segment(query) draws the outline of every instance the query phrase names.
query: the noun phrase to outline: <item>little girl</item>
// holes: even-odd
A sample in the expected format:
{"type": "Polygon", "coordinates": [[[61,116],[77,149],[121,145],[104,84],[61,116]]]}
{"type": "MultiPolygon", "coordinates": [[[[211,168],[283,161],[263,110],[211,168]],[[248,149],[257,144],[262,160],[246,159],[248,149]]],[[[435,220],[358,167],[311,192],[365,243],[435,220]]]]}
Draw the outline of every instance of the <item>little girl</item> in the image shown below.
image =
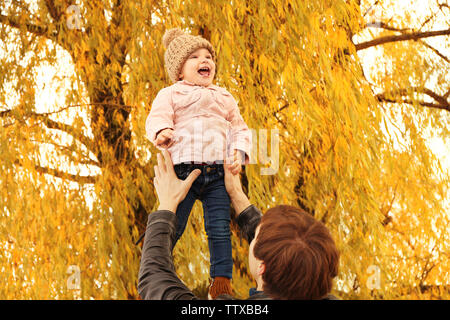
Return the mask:
{"type": "Polygon", "coordinates": [[[227,158],[233,157],[232,173],[239,174],[242,164],[248,164],[251,145],[251,133],[241,116],[236,101],[227,90],[212,84],[216,73],[215,52],[211,44],[204,37],[185,34],[181,29],[172,29],[167,31],[163,37],[163,43],[166,49],[165,56],[165,66],[171,80],[174,84],[159,91],[154,101],[146,122],[147,137],[157,148],[167,148],[171,156],[177,177],[184,180],[195,169],[199,169],[203,172],[195,181],[186,197],[177,208],[177,222],[176,241],[180,238],[184,231],[192,208],[197,199],[202,201],[205,227],[207,235],[210,254],[210,275],[212,279],[208,297],[214,299],[221,294],[232,294],[230,281],[232,277],[233,266],[230,235],[230,200],[225,188],[223,163],[227,158]]]}

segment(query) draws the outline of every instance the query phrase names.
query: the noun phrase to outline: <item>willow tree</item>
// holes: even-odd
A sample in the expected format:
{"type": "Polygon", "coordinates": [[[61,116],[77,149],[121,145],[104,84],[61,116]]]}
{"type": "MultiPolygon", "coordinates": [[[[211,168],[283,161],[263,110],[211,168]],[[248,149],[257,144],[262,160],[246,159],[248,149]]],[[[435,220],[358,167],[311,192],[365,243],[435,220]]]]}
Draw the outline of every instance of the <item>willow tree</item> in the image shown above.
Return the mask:
{"type": "MultiPolygon", "coordinates": [[[[449,296],[450,259],[448,255],[449,245],[449,173],[448,157],[438,157],[430,150],[430,137],[439,137],[444,145],[449,145],[450,103],[450,59],[449,53],[450,37],[449,4],[444,1],[399,2],[393,1],[363,1],[361,9],[364,22],[355,42],[358,55],[363,60],[372,55],[372,61],[381,61],[383,65],[363,63],[365,76],[383,113],[383,120],[387,141],[380,153],[382,171],[379,179],[374,180],[374,187],[378,194],[377,199],[383,219],[382,224],[391,248],[384,252],[384,259],[389,259],[391,263],[386,262],[382,268],[382,286],[395,291],[388,296],[414,298],[440,298],[449,296]]],[[[450,150],[447,146],[440,151],[448,154],[450,150]]]]}
{"type": "MultiPolygon", "coordinates": [[[[1,298],[137,298],[137,276],[141,248],[133,244],[145,228],[147,217],[157,205],[152,183],[156,149],[145,138],[144,122],[156,93],[170,82],[164,71],[161,37],[167,28],[180,27],[193,34],[200,34],[210,40],[218,54],[216,83],[225,87],[237,98],[243,118],[254,132],[254,164],[249,165],[243,178],[251,201],[263,210],[280,203],[290,203],[303,207],[330,228],[341,251],[341,270],[335,291],[342,297],[385,297],[413,296],[427,285],[439,285],[438,278],[448,279],[448,233],[443,232],[448,222],[440,196],[445,196],[447,176],[435,177],[436,162],[419,131],[426,121],[416,123],[412,114],[425,115],[436,123],[447,116],[446,111],[425,109],[414,94],[427,94],[423,89],[407,90],[399,80],[377,78],[386,91],[376,93],[364,72],[358,52],[368,48],[367,41],[355,43],[352,38],[368,27],[364,16],[365,6],[357,1],[243,1],[236,3],[229,1],[86,1],[42,0],[32,4],[25,1],[4,1],[0,8],[0,37],[2,41],[0,83],[1,199],[0,231],[2,235],[0,256],[2,280],[1,298]],[[46,110],[36,104],[36,76],[41,67],[59,65],[63,56],[68,58],[69,75],[54,77],[64,98],[46,110]],[[386,116],[383,104],[395,96],[404,109],[410,100],[414,110],[397,109],[398,114],[408,122],[412,147],[399,152],[382,125],[386,116]],[[369,266],[376,266],[381,280],[381,286],[367,286],[374,275],[369,266]],[[415,268],[427,273],[428,279],[413,278],[409,271],[415,268]],[[423,246],[437,244],[431,252],[423,246]],[[429,276],[432,264],[436,273],[429,276]],[[431,264],[423,265],[425,257],[431,264]],[[412,250],[411,244],[421,250],[412,250]]],[[[191,216],[189,225],[174,253],[178,273],[186,283],[199,294],[204,294],[208,283],[208,252],[200,207],[197,203],[191,216]]],[[[247,248],[233,228],[234,291],[243,298],[252,284],[248,275],[247,248]]],[[[403,80],[420,76],[411,59],[402,60],[407,53],[413,58],[411,30],[401,30],[391,52],[403,80]]],[[[375,39],[371,46],[393,46],[394,41],[375,39]]],[[[449,30],[428,37],[446,36],[449,30]]],[[[448,105],[448,93],[442,95],[448,105]]]]}

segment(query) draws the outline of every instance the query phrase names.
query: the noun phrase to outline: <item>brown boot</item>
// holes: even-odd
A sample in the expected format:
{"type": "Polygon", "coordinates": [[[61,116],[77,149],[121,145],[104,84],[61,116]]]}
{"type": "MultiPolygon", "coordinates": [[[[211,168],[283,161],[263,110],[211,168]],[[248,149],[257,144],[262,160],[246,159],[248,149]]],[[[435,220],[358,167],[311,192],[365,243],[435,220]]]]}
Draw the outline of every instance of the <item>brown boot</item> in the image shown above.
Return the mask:
{"type": "Polygon", "coordinates": [[[225,277],[215,277],[212,282],[210,286],[208,294],[208,298],[209,300],[213,300],[217,298],[220,295],[226,294],[231,296],[232,295],[232,291],[230,279],[225,277]]]}

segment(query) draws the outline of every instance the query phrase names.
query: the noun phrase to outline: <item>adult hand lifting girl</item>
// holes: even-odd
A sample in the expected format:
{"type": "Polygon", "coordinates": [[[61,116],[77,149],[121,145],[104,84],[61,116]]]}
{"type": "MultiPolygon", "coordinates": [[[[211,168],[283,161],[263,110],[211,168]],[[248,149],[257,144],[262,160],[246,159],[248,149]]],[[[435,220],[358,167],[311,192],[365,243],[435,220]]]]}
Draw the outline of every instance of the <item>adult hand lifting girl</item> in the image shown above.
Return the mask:
{"type": "Polygon", "coordinates": [[[172,161],[168,151],[163,149],[161,152],[157,154],[157,165],[153,167],[155,172],[154,185],[160,204],[157,210],[169,210],[175,213],[179,203],[186,197],[186,195],[193,183],[201,173],[201,170],[197,169],[193,170],[185,180],[178,179],[174,170],[172,161]]]}
{"type": "MultiPolygon", "coordinates": [[[[175,213],[178,205],[186,196],[193,183],[201,173],[201,170],[197,169],[193,170],[185,180],[181,180],[177,178],[169,152],[165,149],[157,154],[157,164],[154,168],[155,175],[154,182],[155,189],[160,203],[158,210],[169,210],[175,213]]],[[[239,180],[240,161],[236,158],[232,158],[227,160],[224,165],[226,166],[226,185],[230,185],[230,181],[239,180]]],[[[226,188],[228,192],[235,189],[226,188]]],[[[231,185],[238,185],[238,183],[234,183],[231,185]]]]}

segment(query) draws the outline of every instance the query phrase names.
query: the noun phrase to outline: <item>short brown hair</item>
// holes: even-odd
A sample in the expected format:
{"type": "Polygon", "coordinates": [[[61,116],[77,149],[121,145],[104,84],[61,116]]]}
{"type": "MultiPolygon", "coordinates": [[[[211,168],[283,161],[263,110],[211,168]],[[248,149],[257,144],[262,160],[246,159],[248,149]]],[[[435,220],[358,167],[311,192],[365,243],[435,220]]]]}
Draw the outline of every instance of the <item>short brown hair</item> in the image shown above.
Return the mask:
{"type": "Polygon", "coordinates": [[[329,231],[324,224],[317,220],[300,208],[286,205],[280,205],[269,210],[263,215],[258,236],[255,240],[254,251],[254,256],[265,263],[265,271],[262,277],[264,282],[264,292],[275,299],[292,299],[296,300],[311,299],[320,299],[326,297],[332,287],[333,279],[338,273],[339,253],[329,231]]]}

